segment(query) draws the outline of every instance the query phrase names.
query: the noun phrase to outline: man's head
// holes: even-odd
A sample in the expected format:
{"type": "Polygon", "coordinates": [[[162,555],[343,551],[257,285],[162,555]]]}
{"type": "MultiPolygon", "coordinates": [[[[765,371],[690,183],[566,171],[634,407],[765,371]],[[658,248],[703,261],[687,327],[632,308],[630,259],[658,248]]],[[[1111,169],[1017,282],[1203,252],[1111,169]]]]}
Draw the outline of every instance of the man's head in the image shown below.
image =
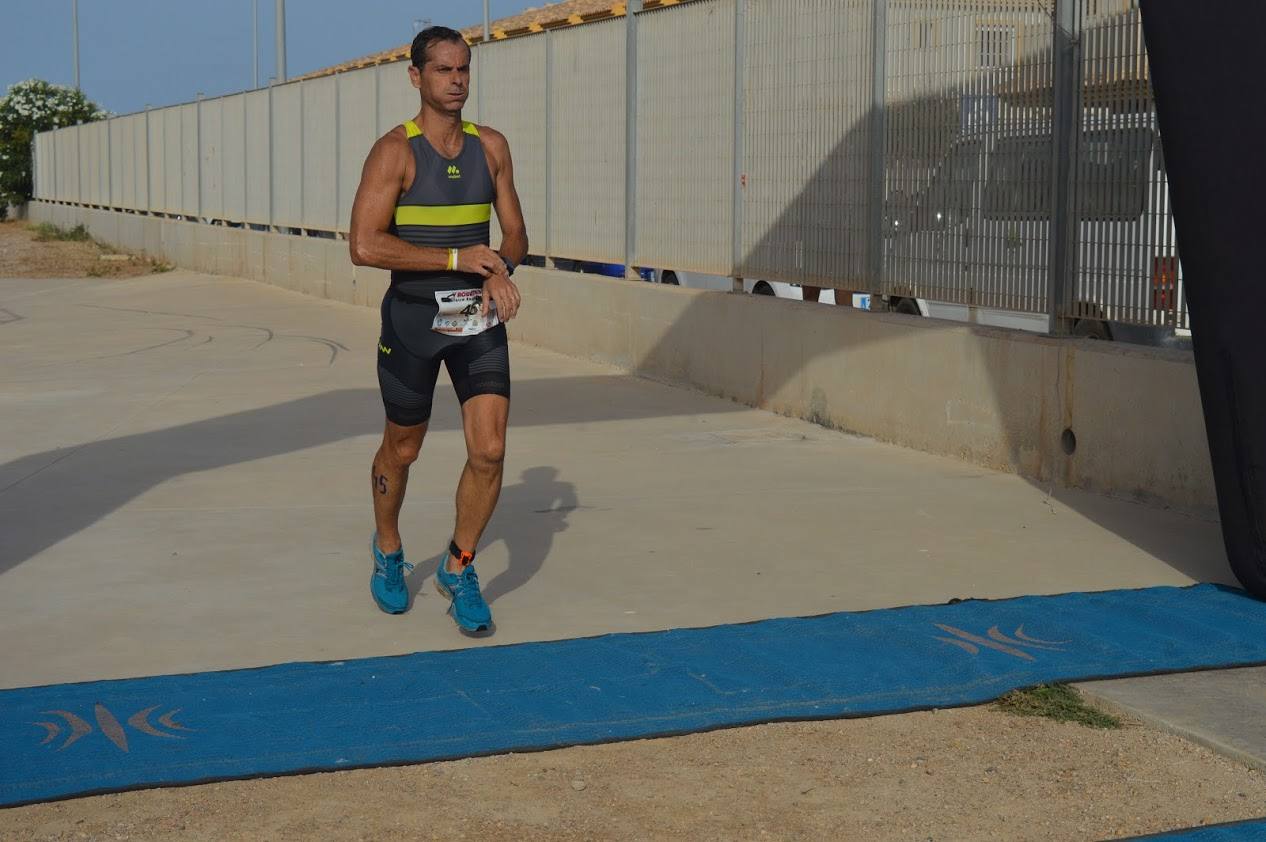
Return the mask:
{"type": "Polygon", "coordinates": [[[469,91],[471,50],[460,33],[447,27],[431,27],[419,32],[412,43],[410,75],[414,87],[420,91],[423,101],[441,112],[460,112],[466,101],[469,91]]]}

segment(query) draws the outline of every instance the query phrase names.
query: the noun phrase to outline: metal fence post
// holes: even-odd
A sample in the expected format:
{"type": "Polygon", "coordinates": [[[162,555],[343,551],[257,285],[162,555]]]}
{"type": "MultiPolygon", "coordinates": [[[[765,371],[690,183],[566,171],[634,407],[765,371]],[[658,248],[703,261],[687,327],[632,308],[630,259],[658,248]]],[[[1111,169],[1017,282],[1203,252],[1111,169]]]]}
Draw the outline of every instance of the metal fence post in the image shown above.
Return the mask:
{"type": "Polygon", "coordinates": [[[38,149],[38,133],[32,135],[29,145],[29,153],[31,165],[32,200],[41,200],[41,194],[39,181],[40,179],[40,157],[38,149]]]}
{"type": "Polygon", "coordinates": [[[742,276],[743,212],[744,190],[746,186],[744,171],[745,91],[744,83],[745,65],[745,41],[747,0],[735,0],[734,65],[733,143],[732,208],[731,230],[732,244],[732,292],[743,293],[744,282],[742,276]]]}
{"type": "Polygon", "coordinates": [[[633,264],[636,241],[636,180],[638,68],[637,34],[637,13],[642,10],[642,0],[628,0],[626,7],[626,96],[625,202],[625,278],[639,279],[633,264]]]}
{"type": "Polygon", "coordinates": [[[105,204],[107,208],[114,208],[113,195],[113,158],[112,135],[112,127],[113,119],[107,119],[105,122],[106,143],[107,151],[105,166],[107,187],[105,199],[105,204]]]}
{"type": "Polygon", "coordinates": [[[877,299],[885,294],[884,261],[883,249],[884,241],[883,223],[885,196],[886,104],[885,97],[887,29],[887,0],[872,0],[872,93],[870,131],[869,213],[867,229],[867,268],[872,309],[880,309],[877,299]]]}
{"type": "Polygon", "coordinates": [[[270,78],[268,87],[267,130],[268,158],[269,164],[268,171],[269,175],[268,182],[268,203],[267,224],[270,232],[275,231],[275,203],[274,194],[275,168],[275,145],[273,128],[274,122],[274,81],[270,78]]]}
{"type": "Polygon", "coordinates": [[[304,82],[292,83],[297,86],[298,114],[297,126],[298,130],[298,154],[300,174],[298,181],[299,206],[298,211],[299,232],[301,236],[307,234],[306,197],[307,190],[305,190],[306,164],[305,148],[307,144],[305,126],[304,82]]]}
{"type": "Polygon", "coordinates": [[[151,135],[150,131],[151,111],[151,106],[147,103],[145,109],[145,203],[146,214],[151,214],[153,210],[151,164],[151,135]]]}
{"type": "Polygon", "coordinates": [[[1080,17],[1077,6],[1079,0],[1055,0],[1053,15],[1052,40],[1054,64],[1053,116],[1051,184],[1052,205],[1048,289],[1049,333],[1068,334],[1072,328],[1076,264],[1076,198],[1074,194],[1078,139],[1081,122],[1080,45],[1080,17]]]}
{"type": "Polygon", "coordinates": [[[334,112],[334,192],[333,217],[331,228],[335,233],[336,239],[341,221],[341,179],[342,175],[341,162],[341,97],[339,79],[336,75],[333,81],[335,97],[334,112]]]}
{"type": "Polygon", "coordinates": [[[553,258],[551,246],[553,178],[552,157],[552,127],[553,101],[552,78],[554,39],[552,31],[546,31],[545,36],[545,74],[544,131],[545,156],[544,177],[545,181],[544,212],[544,222],[545,232],[542,251],[546,268],[553,268],[553,258]]]}
{"type": "Polygon", "coordinates": [[[201,132],[202,120],[202,108],[203,94],[199,92],[196,98],[195,121],[195,141],[197,176],[197,212],[196,221],[203,222],[203,205],[204,181],[201,132]]]}
{"type": "Polygon", "coordinates": [[[217,154],[220,187],[219,192],[219,218],[222,224],[228,224],[228,208],[226,207],[227,179],[225,164],[225,151],[226,147],[225,138],[225,111],[226,97],[218,97],[220,113],[219,124],[219,136],[217,154]]]}
{"type": "Polygon", "coordinates": [[[251,229],[248,221],[251,216],[249,199],[250,193],[249,162],[251,157],[250,150],[250,141],[249,126],[250,110],[248,96],[242,95],[242,127],[243,173],[242,217],[241,221],[245,229],[251,229]]]}

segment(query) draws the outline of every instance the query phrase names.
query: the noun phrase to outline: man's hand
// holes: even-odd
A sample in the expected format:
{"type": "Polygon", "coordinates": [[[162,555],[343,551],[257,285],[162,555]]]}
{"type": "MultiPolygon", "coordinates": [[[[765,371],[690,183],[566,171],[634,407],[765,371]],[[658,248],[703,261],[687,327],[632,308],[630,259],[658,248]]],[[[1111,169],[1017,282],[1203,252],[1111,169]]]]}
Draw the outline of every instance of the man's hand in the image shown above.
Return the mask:
{"type": "Polygon", "coordinates": [[[500,320],[505,321],[512,319],[517,313],[521,300],[517,287],[508,276],[506,264],[498,252],[484,245],[475,245],[460,249],[458,255],[458,271],[482,275],[485,279],[481,309],[481,316],[487,316],[489,309],[489,302],[495,302],[500,320]]]}
{"type": "Polygon", "coordinates": [[[483,287],[483,300],[481,306],[481,315],[487,316],[490,300],[495,302],[499,317],[502,322],[508,321],[516,315],[521,301],[520,293],[514,283],[505,272],[505,267],[500,258],[496,257],[501,271],[488,276],[483,287]]]}
{"type": "Polygon", "coordinates": [[[486,279],[495,274],[505,274],[506,268],[498,252],[484,245],[475,245],[459,249],[457,270],[466,273],[479,274],[486,279]]]}

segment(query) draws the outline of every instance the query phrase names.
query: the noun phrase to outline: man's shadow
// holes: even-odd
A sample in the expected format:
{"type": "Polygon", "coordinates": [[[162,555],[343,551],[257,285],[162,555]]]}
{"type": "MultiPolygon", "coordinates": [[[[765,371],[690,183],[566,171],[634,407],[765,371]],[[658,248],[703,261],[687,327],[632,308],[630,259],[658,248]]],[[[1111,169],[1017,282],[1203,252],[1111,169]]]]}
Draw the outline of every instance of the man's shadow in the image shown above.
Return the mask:
{"type": "MultiPolygon", "coordinates": [[[[509,557],[507,568],[482,586],[484,597],[490,604],[530,581],[541,569],[553,546],[554,536],[568,528],[567,515],[580,507],[574,484],[558,480],[558,471],[555,467],[541,466],[525,470],[521,476],[521,482],[503,487],[494,516],[481,542],[480,551],[484,552],[497,541],[504,541],[509,557]]],[[[432,557],[425,567],[419,565],[417,573],[410,577],[410,589],[415,599],[432,577],[439,557],[432,557]]]]}

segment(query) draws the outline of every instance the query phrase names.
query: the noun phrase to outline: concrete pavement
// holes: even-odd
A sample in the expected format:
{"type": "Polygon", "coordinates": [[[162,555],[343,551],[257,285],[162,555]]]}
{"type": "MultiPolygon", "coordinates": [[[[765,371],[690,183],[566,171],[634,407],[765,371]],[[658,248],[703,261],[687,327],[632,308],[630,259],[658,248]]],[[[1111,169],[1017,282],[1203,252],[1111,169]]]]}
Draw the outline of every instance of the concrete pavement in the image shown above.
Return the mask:
{"type": "Polygon", "coordinates": [[[1093,682],[1077,685],[1081,691],[1099,705],[1118,711],[1191,740],[1262,771],[1266,771],[1266,667],[1244,668],[1093,682]]]}
{"type": "Polygon", "coordinates": [[[1022,478],[877,443],[522,345],[512,347],[514,393],[505,492],[481,548],[479,567],[498,627],[493,638],[474,640],[458,635],[427,579],[452,527],[453,491],[465,456],[457,404],[442,375],[431,432],[410,481],[402,528],[418,597],[412,612],[395,618],[379,613],[369,598],[370,462],[383,424],[374,371],[377,312],[244,281],[180,271],[128,280],[0,280],[0,307],[14,317],[0,325],[0,614],[0,687],[333,659],[710,624],[947,600],[1231,580],[1216,523],[1076,491],[1052,494],[1022,478]]]}

